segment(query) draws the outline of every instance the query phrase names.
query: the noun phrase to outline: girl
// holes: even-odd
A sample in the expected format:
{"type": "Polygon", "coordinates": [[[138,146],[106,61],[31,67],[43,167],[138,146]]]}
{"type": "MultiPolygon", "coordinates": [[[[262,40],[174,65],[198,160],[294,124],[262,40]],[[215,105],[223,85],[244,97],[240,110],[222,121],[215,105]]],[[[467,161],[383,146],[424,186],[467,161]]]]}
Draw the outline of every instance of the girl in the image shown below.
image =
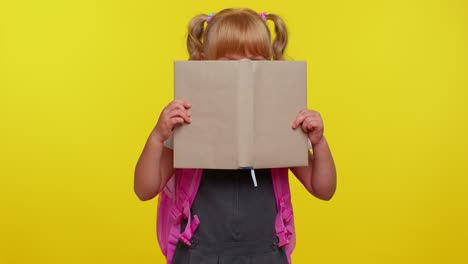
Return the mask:
{"type": "MultiPolygon", "coordinates": [[[[256,169],[258,187],[253,187],[248,170],[228,170],[204,169],[199,188],[191,209],[193,213],[198,215],[202,222],[193,235],[193,242],[190,248],[179,242],[173,257],[173,264],[192,263],[253,263],[264,264],[289,263],[283,249],[278,247],[274,224],[276,213],[275,196],[272,185],[271,169],[256,169]]],[[[187,45],[191,60],[237,60],[245,58],[253,60],[283,60],[288,38],[286,27],[281,18],[275,14],[257,13],[249,9],[225,9],[215,15],[198,15],[190,21],[187,45]],[[270,42],[270,33],[266,23],[270,19],[275,25],[276,38],[270,42]]],[[[170,141],[172,131],[175,126],[191,122],[190,103],[175,99],[164,108],[155,127],[149,137],[135,168],[134,191],[141,200],[149,200],[158,195],[175,172],[173,165],[173,152],[170,141]]],[[[323,134],[324,128],[320,114],[313,110],[303,109],[291,123],[291,129],[300,129],[307,134],[314,153],[309,152],[309,162],[307,167],[293,167],[289,168],[311,194],[319,199],[328,200],[333,196],[336,188],[336,174],[334,162],[327,142],[323,134]]]]}

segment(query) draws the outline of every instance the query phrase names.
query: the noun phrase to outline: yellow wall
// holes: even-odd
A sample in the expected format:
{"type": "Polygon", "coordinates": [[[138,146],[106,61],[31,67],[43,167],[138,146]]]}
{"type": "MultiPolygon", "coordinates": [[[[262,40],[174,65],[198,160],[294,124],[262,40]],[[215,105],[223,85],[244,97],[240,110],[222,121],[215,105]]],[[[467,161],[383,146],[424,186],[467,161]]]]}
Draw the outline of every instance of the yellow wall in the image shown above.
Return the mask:
{"type": "Polygon", "coordinates": [[[468,5],[466,1],[402,1],[221,1],[217,0],[157,1],[36,1],[2,0],[0,6],[0,263],[164,263],[155,236],[155,200],[143,203],[133,194],[133,171],[148,134],[156,123],[160,111],[172,98],[172,61],[186,59],[185,40],[186,26],[190,18],[200,12],[216,12],[225,7],[250,7],[256,10],[282,15],[290,29],[289,58],[308,61],[309,107],[321,112],[338,171],[338,190],[332,201],[324,202],[310,196],[296,179],[291,179],[299,243],[293,256],[295,263],[468,263],[468,195],[468,109],[466,105],[468,92],[468,5]]]}

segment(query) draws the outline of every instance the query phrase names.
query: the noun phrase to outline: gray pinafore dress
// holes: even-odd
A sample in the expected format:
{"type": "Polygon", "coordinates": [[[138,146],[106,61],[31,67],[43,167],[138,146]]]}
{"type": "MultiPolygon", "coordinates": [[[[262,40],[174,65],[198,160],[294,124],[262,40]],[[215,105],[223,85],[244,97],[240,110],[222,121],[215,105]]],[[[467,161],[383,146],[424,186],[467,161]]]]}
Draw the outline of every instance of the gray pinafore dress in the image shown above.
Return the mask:
{"type": "MultiPolygon", "coordinates": [[[[255,170],[258,186],[254,187],[249,170],[226,170],[204,169],[199,188],[191,209],[193,215],[198,215],[200,223],[191,240],[192,245],[189,247],[179,240],[174,254],[172,264],[288,264],[287,257],[283,248],[279,248],[275,230],[276,205],[271,174],[271,169],[261,169],[255,170]]],[[[181,226],[181,231],[185,229],[186,219],[181,226]]]]}

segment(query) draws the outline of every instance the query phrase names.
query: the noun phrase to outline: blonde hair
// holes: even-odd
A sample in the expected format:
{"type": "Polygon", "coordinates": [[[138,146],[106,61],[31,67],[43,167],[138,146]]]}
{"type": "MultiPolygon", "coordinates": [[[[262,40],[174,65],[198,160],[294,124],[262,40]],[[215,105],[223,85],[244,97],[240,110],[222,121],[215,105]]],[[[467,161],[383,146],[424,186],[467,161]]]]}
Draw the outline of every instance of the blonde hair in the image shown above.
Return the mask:
{"type": "Polygon", "coordinates": [[[252,10],[247,8],[236,9],[230,8],[221,11],[210,18],[210,20],[205,29],[205,22],[209,16],[205,14],[201,14],[193,18],[189,24],[189,30],[187,40],[187,47],[190,60],[215,60],[229,54],[244,54],[259,55],[268,60],[283,60],[288,38],[287,29],[282,19],[278,16],[274,14],[267,14],[265,19],[270,20],[274,23],[276,36],[272,44],[271,39],[271,33],[266,23],[259,14],[252,10]]]}

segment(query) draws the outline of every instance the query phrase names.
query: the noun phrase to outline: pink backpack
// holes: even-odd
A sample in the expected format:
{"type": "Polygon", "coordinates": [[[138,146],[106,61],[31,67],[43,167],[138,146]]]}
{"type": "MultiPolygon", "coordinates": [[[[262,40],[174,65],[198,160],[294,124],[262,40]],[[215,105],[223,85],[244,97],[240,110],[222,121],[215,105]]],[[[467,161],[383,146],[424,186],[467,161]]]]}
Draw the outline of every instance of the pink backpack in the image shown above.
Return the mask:
{"type": "MultiPolygon", "coordinates": [[[[159,196],[157,214],[157,234],[159,245],[164,255],[166,256],[167,264],[171,263],[179,239],[188,246],[191,246],[190,240],[198,226],[201,223],[197,215],[191,215],[191,207],[196,195],[202,177],[203,169],[176,169],[175,174],[169,181],[159,196]],[[188,218],[186,227],[184,231],[180,234],[181,221],[188,218]]],[[[272,171],[272,180],[276,199],[277,213],[275,224],[276,233],[279,240],[278,247],[285,247],[285,251],[288,259],[288,263],[291,264],[291,254],[295,246],[295,231],[293,213],[290,194],[288,175],[288,168],[274,168],[272,171]]]]}

